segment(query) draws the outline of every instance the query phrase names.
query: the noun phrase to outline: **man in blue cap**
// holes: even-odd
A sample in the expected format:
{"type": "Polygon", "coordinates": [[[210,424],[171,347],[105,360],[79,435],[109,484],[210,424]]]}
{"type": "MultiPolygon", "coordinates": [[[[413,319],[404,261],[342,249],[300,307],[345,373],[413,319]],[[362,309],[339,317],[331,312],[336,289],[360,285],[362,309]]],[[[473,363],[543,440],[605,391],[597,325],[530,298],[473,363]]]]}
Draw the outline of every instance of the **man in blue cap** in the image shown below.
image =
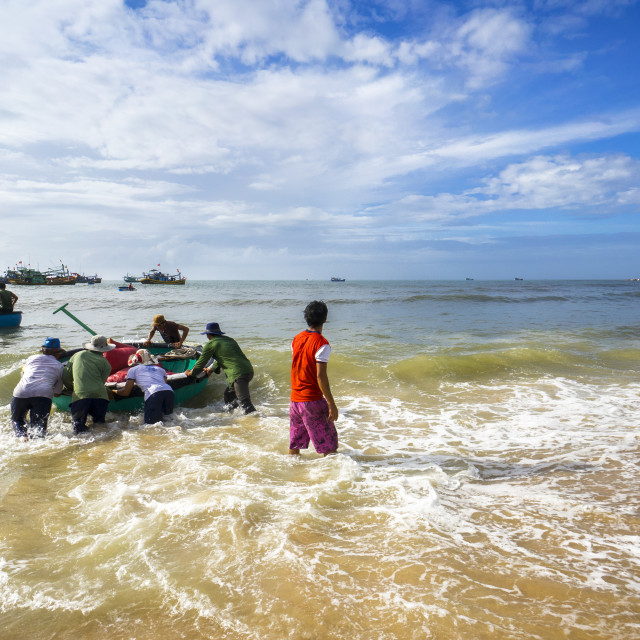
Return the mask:
{"type": "Polygon", "coordinates": [[[227,388],[224,393],[225,408],[230,411],[240,406],[246,415],[256,410],[251,401],[249,389],[249,384],[253,377],[254,373],[252,365],[235,340],[227,336],[222,332],[218,323],[210,321],[201,335],[207,335],[208,341],[204,346],[202,353],[193,368],[185,373],[194,376],[203,371],[209,376],[213,368],[206,366],[210,359],[214,359],[217,363],[213,371],[218,374],[222,368],[225,372],[227,383],[227,388]]]}
{"type": "Polygon", "coordinates": [[[62,380],[64,365],[58,361],[60,356],[65,353],[58,338],[47,337],[42,345],[41,354],[34,355],[29,357],[22,369],[22,377],[13,392],[11,403],[11,417],[16,437],[27,437],[31,436],[44,437],[47,427],[52,404],[52,397],[61,393],[63,385],[62,380]],[[25,426],[27,412],[29,413],[30,431],[25,426]]]}

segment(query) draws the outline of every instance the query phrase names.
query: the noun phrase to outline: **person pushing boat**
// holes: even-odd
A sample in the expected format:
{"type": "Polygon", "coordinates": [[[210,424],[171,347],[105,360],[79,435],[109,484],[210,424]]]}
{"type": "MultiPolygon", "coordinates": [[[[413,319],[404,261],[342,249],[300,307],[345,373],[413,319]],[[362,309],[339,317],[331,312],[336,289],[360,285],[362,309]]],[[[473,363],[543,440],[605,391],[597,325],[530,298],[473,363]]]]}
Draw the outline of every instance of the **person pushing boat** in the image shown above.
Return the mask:
{"type": "Polygon", "coordinates": [[[181,348],[189,332],[189,328],[181,324],[171,321],[167,321],[163,315],[159,314],[153,317],[153,324],[149,334],[146,340],[142,345],[149,346],[153,337],[158,330],[166,344],[170,344],[175,348],[181,348]]]}
{"type": "Polygon", "coordinates": [[[88,431],[86,423],[89,414],[93,419],[93,423],[104,423],[109,402],[109,393],[104,385],[111,372],[111,365],[103,354],[116,348],[116,345],[109,344],[107,338],[102,335],[94,335],[89,343],[84,343],[84,349],[74,354],[70,359],[63,375],[65,386],[73,388],[72,401],[69,406],[75,434],[82,433],[88,431]]]}
{"type": "Polygon", "coordinates": [[[165,416],[173,413],[174,405],[174,391],[167,383],[167,372],[159,364],[158,360],[146,349],[139,349],[136,353],[131,355],[128,360],[129,369],[127,373],[125,387],[119,390],[112,389],[113,396],[129,397],[135,384],[144,392],[144,423],[149,424],[161,422],[165,416]]]}
{"type": "Polygon", "coordinates": [[[229,412],[240,406],[246,414],[256,411],[250,397],[249,384],[253,377],[254,373],[251,363],[245,355],[236,341],[222,332],[218,323],[210,321],[202,335],[207,335],[208,341],[203,347],[202,354],[190,371],[185,371],[186,375],[194,376],[204,370],[208,377],[213,369],[215,374],[224,369],[227,381],[227,387],[224,392],[225,407],[229,412]],[[216,368],[205,367],[212,358],[216,361],[216,368]]]}
{"type": "Polygon", "coordinates": [[[16,437],[44,437],[47,429],[53,396],[61,394],[63,386],[62,378],[64,366],[58,359],[66,352],[60,347],[59,338],[47,337],[42,346],[41,353],[29,357],[22,369],[22,376],[14,390],[11,402],[11,417],[16,437]],[[29,413],[30,430],[26,429],[26,417],[29,413]]]}

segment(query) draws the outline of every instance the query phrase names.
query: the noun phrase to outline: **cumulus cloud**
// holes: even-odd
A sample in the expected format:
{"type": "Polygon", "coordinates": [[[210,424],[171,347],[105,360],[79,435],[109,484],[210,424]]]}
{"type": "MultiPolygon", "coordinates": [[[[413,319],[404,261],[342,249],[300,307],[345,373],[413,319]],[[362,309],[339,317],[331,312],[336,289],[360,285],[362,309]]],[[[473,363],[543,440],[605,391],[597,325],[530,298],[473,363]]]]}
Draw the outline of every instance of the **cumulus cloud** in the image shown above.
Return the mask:
{"type": "Polygon", "coordinates": [[[442,193],[435,196],[412,195],[406,196],[391,206],[384,206],[376,212],[383,216],[395,214],[411,220],[448,223],[463,219],[485,216],[498,212],[519,210],[523,211],[550,210],[577,213],[583,216],[598,215],[610,215],[628,210],[628,206],[638,204],[638,191],[635,185],[640,181],[640,160],[621,154],[597,157],[536,156],[522,163],[510,164],[496,175],[483,178],[483,185],[460,193],[442,193]]]}
{"type": "Polygon", "coordinates": [[[533,13],[520,3],[474,2],[471,10],[450,3],[407,1],[357,3],[346,0],[154,0],[125,4],[120,0],[6,0],[0,25],[0,61],[4,75],[0,98],[0,213],[19,216],[7,246],[18,246],[32,232],[20,222],[60,220],[104,228],[106,218],[128,221],[128,230],[170,227],[178,216],[181,232],[173,238],[187,249],[206,234],[225,233],[230,242],[242,247],[250,234],[282,243],[301,240],[309,229],[332,246],[392,241],[397,245],[425,234],[423,224],[443,224],[510,209],[628,207],[638,206],[637,175],[633,158],[622,155],[572,155],[570,147],[610,139],[640,130],[640,112],[632,106],[623,111],[574,113],[560,108],[541,120],[529,114],[526,100],[505,107],[517,69],[546,75],[577,73],[590,59],[581,49],[546,56],[538,26],[549,18],[582,21],[606,8],[599,2],[570,3],[548,0],[533,13]],[[340,238],[331,240],[327,228],[340,231],[340,238]],[[465,186],[455,184],[463,173],[465,186]]]}

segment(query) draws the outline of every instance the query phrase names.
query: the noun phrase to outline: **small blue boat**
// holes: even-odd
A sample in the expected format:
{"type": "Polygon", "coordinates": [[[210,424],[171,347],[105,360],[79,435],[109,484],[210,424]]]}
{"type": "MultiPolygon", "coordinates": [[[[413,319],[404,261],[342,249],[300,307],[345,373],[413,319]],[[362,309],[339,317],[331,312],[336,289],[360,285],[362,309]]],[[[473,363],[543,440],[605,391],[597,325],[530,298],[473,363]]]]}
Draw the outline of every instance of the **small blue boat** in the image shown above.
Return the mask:
{"type": "Polygon", "coordinates": [[[118,289],[120,291],[135,291],[136,289],[135,287],[123,286],[119,286],[118,289]]]}
{"type": "Polygon", "coordinates": [[[22,317],[22,311],[15,311],[11,313],[0,313],[0,328],[9,327],[16,327],[20,326],[22,317]]]}

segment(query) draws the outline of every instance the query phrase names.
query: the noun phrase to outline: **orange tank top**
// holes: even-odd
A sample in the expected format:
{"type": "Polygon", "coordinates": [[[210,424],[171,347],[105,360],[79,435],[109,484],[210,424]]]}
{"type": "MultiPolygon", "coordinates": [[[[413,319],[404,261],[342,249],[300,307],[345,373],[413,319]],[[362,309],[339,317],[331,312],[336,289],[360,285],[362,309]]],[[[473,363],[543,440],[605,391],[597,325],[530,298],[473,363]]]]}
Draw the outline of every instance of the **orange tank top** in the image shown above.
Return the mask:
{"type": "Polygon", "coordinates": [[[323,395],[317,380],[316,353],[325,345],[330,343],[320,333],[306,330],[295,336],[292,343],[293,358],[291,372],[291,401],[298,402],[305,402],[322,399],[323,395]]]}

